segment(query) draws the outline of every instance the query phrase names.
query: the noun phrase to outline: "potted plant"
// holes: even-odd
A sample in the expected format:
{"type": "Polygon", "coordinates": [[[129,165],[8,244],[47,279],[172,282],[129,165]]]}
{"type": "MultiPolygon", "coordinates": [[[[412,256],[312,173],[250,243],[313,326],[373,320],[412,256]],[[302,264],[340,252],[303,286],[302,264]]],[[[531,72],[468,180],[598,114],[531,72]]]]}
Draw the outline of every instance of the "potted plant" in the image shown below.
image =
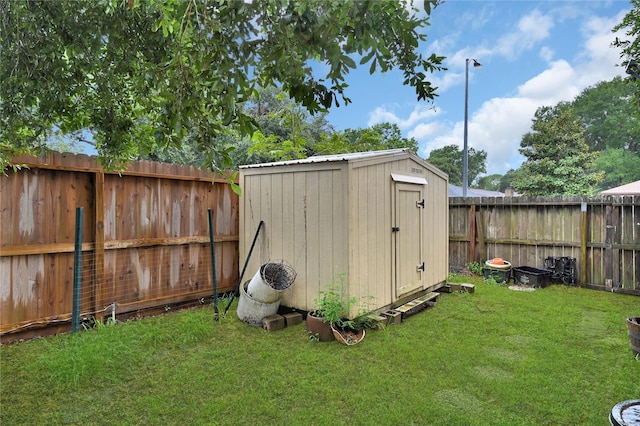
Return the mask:
{"type": "Polygon", "coordinates": [[[348,311],[348,307],[343,300],[341,293],[336,287],[331,287],[327,290],[322,290],[318,292],[318,297],[314,302],[315,308],[308,313],[306,321],[307,330],[311,337],[315,337],[320,341],[328,341],[334,338],[331,328],[331,324],[341,320],[342,316],[348,311]]]}
{"type": "Polygon", "coordinates": [[[357,318],[353,320],[343,319],[331,324],[331,329],[334,336],[337,340],[346,345],[353,345],[361,341],[365,336],[365,328],[361,322],[357,318]]]}
{"type": "Polygon", "coordinates": [[[316,337],[319,341],[327,341],[335,338],[342,343],[350,345],[358,342],[364,338],[365,333],[364,329],[367,323],[365,315],[361,315],[352,320],[347,318],[351,307],[357,303],[357,298],[353,297],[344,297],[342,293],[337,287],[333,286],[326,290],[319,291],[319,297],[315,301],[315,309],[308,313],[306,323],[307,330],[310,336],[316,337]]]}

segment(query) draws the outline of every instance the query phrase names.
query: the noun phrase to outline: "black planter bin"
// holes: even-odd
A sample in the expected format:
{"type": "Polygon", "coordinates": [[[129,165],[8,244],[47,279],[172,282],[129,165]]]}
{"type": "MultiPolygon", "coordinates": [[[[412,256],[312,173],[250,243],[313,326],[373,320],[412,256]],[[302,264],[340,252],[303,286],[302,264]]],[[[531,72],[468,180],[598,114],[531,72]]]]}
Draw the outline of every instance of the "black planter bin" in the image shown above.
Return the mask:
{"type": "Polygon", "coordinates": [[[535,287],[545,287],[549,285],[551,280],[552,272],[550,271],[528,266],[521,266],[513,268],[513,275],[515,283],[518,284],[527,285],[535,287]]]}
{"type": "Polygon", "coordinates": [[[491,277],[498,283],[508,283],[511,277],[511,268],[507,269],[498,269],[483,267],[483,275],[485,280],[491,277]]]}

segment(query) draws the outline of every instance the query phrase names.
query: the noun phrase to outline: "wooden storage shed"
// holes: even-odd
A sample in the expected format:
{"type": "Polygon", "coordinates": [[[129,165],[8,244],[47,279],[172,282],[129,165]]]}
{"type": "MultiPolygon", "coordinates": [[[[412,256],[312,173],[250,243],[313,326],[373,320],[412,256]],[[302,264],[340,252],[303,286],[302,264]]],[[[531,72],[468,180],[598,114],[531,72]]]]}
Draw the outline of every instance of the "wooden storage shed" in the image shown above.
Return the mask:
{"type": "MultiPolygon", "coordinates": [[[[448,176],[407,149],[312,157],[301,160],[240,166],[240,183],[243,193],[240,199],[240,261],[245,261],[260,221],[264,222],[250,258],[243,281],[248,281],[265,262],[285,260],[298,272],[295,282],[284,295],[281,305],[305,311],[312,310],[319,291],[334,285],[341,285],[345,293],[366,303],[369,310],[395,307],[424,293],[441,287],[448,277],[448,176]]],[[[351,315],[364,306],[355,307],[351,315]]]]}

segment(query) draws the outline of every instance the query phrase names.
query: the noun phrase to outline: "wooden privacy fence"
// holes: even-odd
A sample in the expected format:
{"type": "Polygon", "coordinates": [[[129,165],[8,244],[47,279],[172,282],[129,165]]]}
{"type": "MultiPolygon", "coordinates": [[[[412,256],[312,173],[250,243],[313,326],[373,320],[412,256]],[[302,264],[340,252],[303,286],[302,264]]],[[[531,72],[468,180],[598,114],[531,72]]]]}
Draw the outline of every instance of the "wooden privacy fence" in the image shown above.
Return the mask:
{"type": "MultiPolygon", "coordinates": [[[[237,283],[239,267],[239,238],[238,199],[224,179],[215,180],[210,173],[191,167],[148,162],[134,162],[123,173],[107,172],[92,158],[82,155],[51,153],[38,158],[28,157],[15,158],[15,163],[28,166],[0,178],[0,341],[70,329],[73,298],[75,208],[84,207],[81,277],[81,318],[101,318],[108,315],[134,315],[138,312],[207,300],[214,293],[209,243],[208,209],[214,210],[216,272],[219,293],[232,291],[237,283]]],[[[640,295],[640,197],[583,198],[579,197],[519,197],[515,198],[449,198],[449,265],[453,268],[495,257],[506,258],[515,266],[527,265],[542,268],[544,259],[550,256],[576,257],[578,281],[583,286],[640,295]]]]}
{"type": "Polygon", "coordinates": [[[608,196],[599,198],[561,197],[449,198],[449,261],[451,267],[461,267],[473,261],[483,262],[494,257],[500,257],[510,261],[513,266],[531,266],[542,269],[545,257],[572,257],[576,259],[577,279],[580,284],[586,287],[640,295],[640,197],[626,196],[608,196]]]}
{"type": "Polygon", "coordinates": [[[24,165],[21,170],[0,177],[0,336],[4,341],[18,333],[28,335],[30,330],[48,327],[50,332],[69,328],[72,307],[75,207],[84,207],[81,277],[81,317],[100,317],[104,315],[134,313],[148,309],[204,300],[214,295],[209,238],[208,208],[214,211],[216,273],[219,293],[232,290],[238,278],[238,199],[224,179],[214,179],[211,173],[191,167],[149,162],[136,162],[120,173],[105,172],[95,159],[82,155],[51,153],[44,156],[15,158],[15,163],[24,165]]]}

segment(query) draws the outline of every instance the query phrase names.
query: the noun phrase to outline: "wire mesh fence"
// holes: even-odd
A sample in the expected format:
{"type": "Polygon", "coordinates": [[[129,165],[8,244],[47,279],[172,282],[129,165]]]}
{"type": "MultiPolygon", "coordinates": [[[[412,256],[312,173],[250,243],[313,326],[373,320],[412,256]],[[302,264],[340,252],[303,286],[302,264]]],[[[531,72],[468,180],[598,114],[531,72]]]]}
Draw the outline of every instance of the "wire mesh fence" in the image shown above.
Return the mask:
{"type": "Polygon", "coordinates": [[[50,327],[54,333],[70,324],[73,305],[75,227],[73,211],[78,207],[84,208],[81,246],[82,254],[78,272],[80,286],[79,313],[85,321],[110,315],[141,312],[210,297],[213,293],[212,258],[207,210],[215,210],[214,233],[217,286],[219,294],[233,290],[238,276],[238,199],[224,179],[215,180],[210,173],[189,167],[143,162],[134,164],[121,173],[106,173],[93,159],[83,156],[53,154],[43,158],[25,158],[18,161],[29,166],[0,179],[0,265],[0,339],[24,331],[50,327]]]}

